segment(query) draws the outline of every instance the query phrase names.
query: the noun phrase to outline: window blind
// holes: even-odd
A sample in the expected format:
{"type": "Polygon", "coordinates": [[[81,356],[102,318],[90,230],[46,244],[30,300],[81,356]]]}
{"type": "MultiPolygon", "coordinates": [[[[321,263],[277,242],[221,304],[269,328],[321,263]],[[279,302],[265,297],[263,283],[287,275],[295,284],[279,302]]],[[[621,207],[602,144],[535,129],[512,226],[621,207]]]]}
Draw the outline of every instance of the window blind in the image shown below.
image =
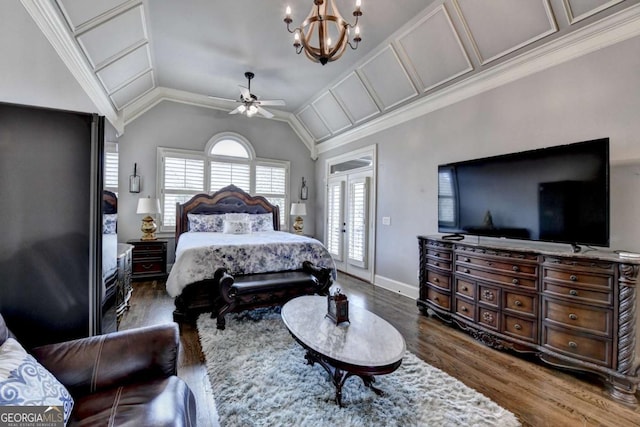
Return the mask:
{"type": "Polygon", "coordinates": [[[118,186],[118,168],[119,156],[117,151],[113,151],[109,152],[105,152],[104,167],[104,187],[112,191],[117,192],[118,186]]]}
{"type": "Polygon", "coordinates": [[[349,228],[349,255],[348,253],[349,262],[362,268],[366,268],[367,218],[367,183],[366,178],[351,183],[349,194],[349,216],[348,220],[349,228]]]}
{"type": "Polygon", "coordinates": [[[342,206],[343,181],[329,183],[327,199],[328,210],[327,239],[326,246],[329,252],[338,260],[342,260],[342,243],[343,239],[342,226],[343,221],[341,208],[342,206]]]}
{"type": "Polygon", "coordinates": [[[210,164],[210,191],[214,192],[228,185],[232,184],[248,192],[251,192],[250,183],[250,165],[241,163],[216,162],[212,161],[210,164]]]}

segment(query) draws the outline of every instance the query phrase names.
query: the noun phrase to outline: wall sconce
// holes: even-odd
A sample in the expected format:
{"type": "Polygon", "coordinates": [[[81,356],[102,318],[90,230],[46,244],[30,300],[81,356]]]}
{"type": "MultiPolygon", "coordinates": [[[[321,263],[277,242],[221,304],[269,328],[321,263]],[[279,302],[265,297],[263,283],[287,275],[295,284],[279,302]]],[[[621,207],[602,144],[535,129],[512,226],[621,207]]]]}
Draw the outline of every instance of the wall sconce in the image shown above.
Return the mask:
{"type": "Polygon", "coordinates": [[[134,171],[133,175],[130,176],[129,189],[130,193],[139,193],[140,191],[140,177],[137,173],[137,163],[134,163],[134,171]]]}
{"type": "Polygon", "coordinates": [[[300,192],[300,199],[303,200],[307,200],[308,198],[308,188],[306,185],[306,181],[304,177],[302,177],[302,182],[300,192]]]}

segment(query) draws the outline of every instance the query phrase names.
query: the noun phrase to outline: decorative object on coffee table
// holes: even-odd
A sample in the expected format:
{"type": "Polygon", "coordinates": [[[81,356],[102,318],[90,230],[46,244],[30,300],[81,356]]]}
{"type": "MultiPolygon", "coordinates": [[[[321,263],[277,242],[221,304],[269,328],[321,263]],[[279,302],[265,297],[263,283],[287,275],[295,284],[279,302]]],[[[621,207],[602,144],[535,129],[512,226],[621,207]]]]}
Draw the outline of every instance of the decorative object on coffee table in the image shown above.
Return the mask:
{"type": "Polygon", "coordinates": [[[338,325],[344,322],[349,322],[349,310],[348,299],[346,295],[341,293],[339,287],[333,295],[329,294],[327,297],[327,316],[332,320],[338,325]]]}

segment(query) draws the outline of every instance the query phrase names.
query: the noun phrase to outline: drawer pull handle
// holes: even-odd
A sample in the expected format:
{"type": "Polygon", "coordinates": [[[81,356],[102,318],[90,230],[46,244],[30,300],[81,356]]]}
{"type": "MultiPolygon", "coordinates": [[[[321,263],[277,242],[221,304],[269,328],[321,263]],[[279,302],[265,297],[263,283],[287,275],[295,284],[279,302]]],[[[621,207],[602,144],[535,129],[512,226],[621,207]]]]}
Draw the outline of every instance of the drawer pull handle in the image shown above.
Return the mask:
{"type": "Polygon", "coordinates": [[[493,263],[491,262],[487,262],[488,267],[489,266],[493,266],[493,263]]]}
{"type": "Polygon", "coordinates": [[[577,320],[577,315],[573,313],[571,313],[570,315],[569,313],[569,318],[572,320],[577,320]]]}
{"type": "Polygon", "coordinates": [[[578,291],[573,289],[572,288],[569,292],[569,294],[573,296],[577,296],[578,295],[578,291]]]}
{"type": "Polygon", "coordinates": [[[485,321],[490,323],[494,323],[494,315],[491,313],[487,312],[483,312],[482,316],[485,321]]]}
{"type": "Polygon", "coordinates": [[[435,257],[440,257],[440,254],[439,253],[435,253],[435,257]]]}
{"type": "Polygon", "coordinates": [[[512,269],[514,272],[518,272],[519,271],[519,267],[514,265],[512,268],[512,269]]]}
{"type": "Polygon", "coordinates": [[[435,301],[439,301],[439,297],[438,296],[434,296],[433,299],[435,301]]]}
{"type": "Polygon", "coordinates": [[[153,264],[144,264],[143,263],[142,268],[147,269],[147,270],[152,268],[153,266],[153,264]]]}
{"type": "Polygon", "coordinates": [[[495,297],[494,293],[492,291],[486,290],[484,291],[483,292],[483,299],[487,301],[493,301],[495,297]]]}
{"type": "Polygon", "coordinates": [[[515,325],[514,323],[514,328],[517,330],[521,330],[522,328],[522,326],[521,325],[516,323],[515,325]]]}
{"type": "Polygon", "coordinates": [[[436,267],[439,267],[440,265],[439,261],[438,263],[437,261],[435,264],[436,267]]]}
{"type": "Polygon", "coordinates": [[[465,263],[466,262],[470,262],[470,260],[467,256],[466,258],[464,258],[465,263]]]}
{"type": "Polygon", "coordinates": [[[519,284],[519,280],[514,278],[513,280],[512,278],[512,284],[517,285],[519,284]]]}
{"type": "Polygon", "coordinates": [[[461,309],[463,312],[467,312],[468,311],[467,307],[463,307],[465,306],[461,307],[461,309]]]}
{"type": "Polygon", "coordinates": [[[514,304],[519,307],[522,306],[522,302],[518,300],[516,300],[515,299],[514,304]]]}
{"type": "Polygon", "coordinates": [[[436,277],[434,277],[433,280],[433,282],[438,283],[439,281],[440,280],[436,277]]]}
{"type": "Polygon", "coordinates": [[[572,281],[576,281],[577,280],[577,276],[576,275],[572,275],[568,278],[572,281]]]}
{"type": "Polygon", "coordinates": [[[463,286],[462,289],[464,291],[468,291],[468,287],[467,286],[463,286]]]}
{"type": "Polygon", "coordinates": [[[569,347],[573,349],[576,349],[578,346],[576,342],[570,341],[569,340],[568,345],[569,347]]]}
{"type": "Polygon", "coordinates": [[[462,271],[465,273],[469,273],[470,271],[470,270],[466,268],[462,271]]]}

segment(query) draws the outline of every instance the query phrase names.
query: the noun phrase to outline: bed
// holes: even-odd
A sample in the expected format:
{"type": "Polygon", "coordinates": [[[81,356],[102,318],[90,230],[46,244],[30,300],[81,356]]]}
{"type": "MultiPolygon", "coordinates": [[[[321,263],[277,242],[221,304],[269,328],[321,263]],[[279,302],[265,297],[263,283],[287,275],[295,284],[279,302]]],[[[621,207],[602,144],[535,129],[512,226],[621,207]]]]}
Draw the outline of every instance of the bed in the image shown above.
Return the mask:
{"type": "Polygon", "coordinates": [[[116,284],[118,275],[117,262],[117,236],[116,232],[117,214],[117,198],[116,194],[104,189],[102,203],[103,226],[102,241],[102,284],[103,282],[102,295],[103,307],[107,308],[114,303],[115,297],[116,284]]]}
{"type": "Polygon", "coordinates": [[[316,239],[280,231],[280,214],[278,206],[271,205],[264,197],[250,195],[232,184],[213,194],[198,194],[183,204],[176,204],[176,259],[167,279],[167,291],[175,300],[174,320],[181,322],[193,322],[200,313],[216,311],[216,302],[221,300],[214,275],[218,269],[223,268],[233,275],[246,275],[300,270],[305,261],[311,261],[315,266],[330,269],[335,279],[335,265],[331,256],[324,246],[316,239]],[[239,231],[239,223],[245,223],[239,231]]]}

